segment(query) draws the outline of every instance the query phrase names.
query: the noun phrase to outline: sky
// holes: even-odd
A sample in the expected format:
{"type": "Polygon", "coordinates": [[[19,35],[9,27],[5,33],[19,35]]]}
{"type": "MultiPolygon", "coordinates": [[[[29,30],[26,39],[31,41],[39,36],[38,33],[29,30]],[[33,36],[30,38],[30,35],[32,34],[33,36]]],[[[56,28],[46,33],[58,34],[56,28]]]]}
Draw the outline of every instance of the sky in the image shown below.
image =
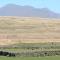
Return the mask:
{"type": "Polygon", "coordinates": [[[36,8],[47,8],[51,10],[52,11],[57,12],[55,13],[60,13],[60,0],[0,0],[0,7],[2,7],[8,4],[12,4],[23,5],[21,6],[27,5],[32,6],[36,8]]]}

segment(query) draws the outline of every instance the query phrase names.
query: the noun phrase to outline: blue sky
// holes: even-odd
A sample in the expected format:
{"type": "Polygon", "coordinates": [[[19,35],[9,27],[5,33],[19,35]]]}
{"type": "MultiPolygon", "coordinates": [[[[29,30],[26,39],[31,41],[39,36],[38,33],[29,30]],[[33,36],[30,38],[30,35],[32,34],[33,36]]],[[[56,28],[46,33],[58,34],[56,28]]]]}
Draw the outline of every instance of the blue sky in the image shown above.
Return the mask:
{"type": "Polygon", "coordinates": [[[53,11],[59,13],[60,13],[60,0],[0,0],[0,7],[1,7],[7,4],[11,4],[24,5],[28,5],[38,8],[48,8],[53,11]]]}

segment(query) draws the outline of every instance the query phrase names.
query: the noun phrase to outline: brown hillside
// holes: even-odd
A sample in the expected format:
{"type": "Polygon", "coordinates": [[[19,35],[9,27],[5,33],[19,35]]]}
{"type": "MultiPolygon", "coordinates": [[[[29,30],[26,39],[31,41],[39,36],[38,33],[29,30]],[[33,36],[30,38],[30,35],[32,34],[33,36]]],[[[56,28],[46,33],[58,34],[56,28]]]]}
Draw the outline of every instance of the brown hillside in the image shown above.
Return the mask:
{"type": "Polygon", "coordinates": [[[0,17],[0,45],[4,45],[18,43],[38,43],[51,42],[60,42],[60,20],[58,19],[52,19],[44,18],[40,18],[36,17],[38,18],[26,17],[0,17]]]}

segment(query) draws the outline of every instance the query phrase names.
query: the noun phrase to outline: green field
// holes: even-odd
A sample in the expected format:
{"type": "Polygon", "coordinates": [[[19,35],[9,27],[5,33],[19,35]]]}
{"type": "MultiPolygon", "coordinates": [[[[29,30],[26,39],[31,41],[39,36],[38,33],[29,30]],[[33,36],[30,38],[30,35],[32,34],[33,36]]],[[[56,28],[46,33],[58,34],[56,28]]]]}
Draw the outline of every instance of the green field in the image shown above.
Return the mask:
{"type": "Polygon", "coordinates": [[[50,56],[48,57],[0,57],[0,60],[60,60],[60,56],[50,56]]]}
{"type": "Polygon", "coordinates": [[[60,49],[60,41],[59,43],[55,43],[51,42],[53,43],[22,43],[16,44],[5,46],[0,46],[0,50],[13,52],[20,52],[24,51],[22,52],[27,51],[45,51],[48,50],[48,51],[52,50],[50,51],[54,50],[55,51],[59,51],[60,49]]]}
{"type": "Polygon", "coordinates": [[[8,51],[12,51],[19,52],[28,50],[29,51],[33,51],[38,50],[36,51],[41,50],[39,51],[44,50],[42,51],[47,50],[49,50],[47,51],[52,50],[56,50],[54,51],[59,50],[60,50],[60,41],[58,44],[57,42],[55,43],[51,42],[53,43],[22,43],[10,45],[6,46],[2,46],[2,48],[0,45],[0,50],[8,51]]]}

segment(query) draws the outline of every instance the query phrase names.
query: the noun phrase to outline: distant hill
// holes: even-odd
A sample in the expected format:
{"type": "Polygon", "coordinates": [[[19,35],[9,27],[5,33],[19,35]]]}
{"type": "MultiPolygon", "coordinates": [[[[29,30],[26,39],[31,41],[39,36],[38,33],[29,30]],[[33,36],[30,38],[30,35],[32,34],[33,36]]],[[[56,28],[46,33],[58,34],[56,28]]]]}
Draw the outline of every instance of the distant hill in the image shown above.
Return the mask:
{"type": "Polygon", "coordinates": [[[42,43],[55,42],[53,43],[59,42],[60,44],[60,19],[50,19],[46,18],[45,20],[45,18],[41,18],[29,17],[0,17],[0,45],[8,45],[13,44],[28,43],[42,43]]]}
{"type": "Polygon", "coordinates": [[[49,18],[60,18],[60,14],[54,12],[49,10],[48,8],[35,8],[31,6],[21,6],[13,4],[8,4],[4,6],[5,7],[0,8],[0,16],[17,16],[30,17],[36,17],[49,18]]]}

